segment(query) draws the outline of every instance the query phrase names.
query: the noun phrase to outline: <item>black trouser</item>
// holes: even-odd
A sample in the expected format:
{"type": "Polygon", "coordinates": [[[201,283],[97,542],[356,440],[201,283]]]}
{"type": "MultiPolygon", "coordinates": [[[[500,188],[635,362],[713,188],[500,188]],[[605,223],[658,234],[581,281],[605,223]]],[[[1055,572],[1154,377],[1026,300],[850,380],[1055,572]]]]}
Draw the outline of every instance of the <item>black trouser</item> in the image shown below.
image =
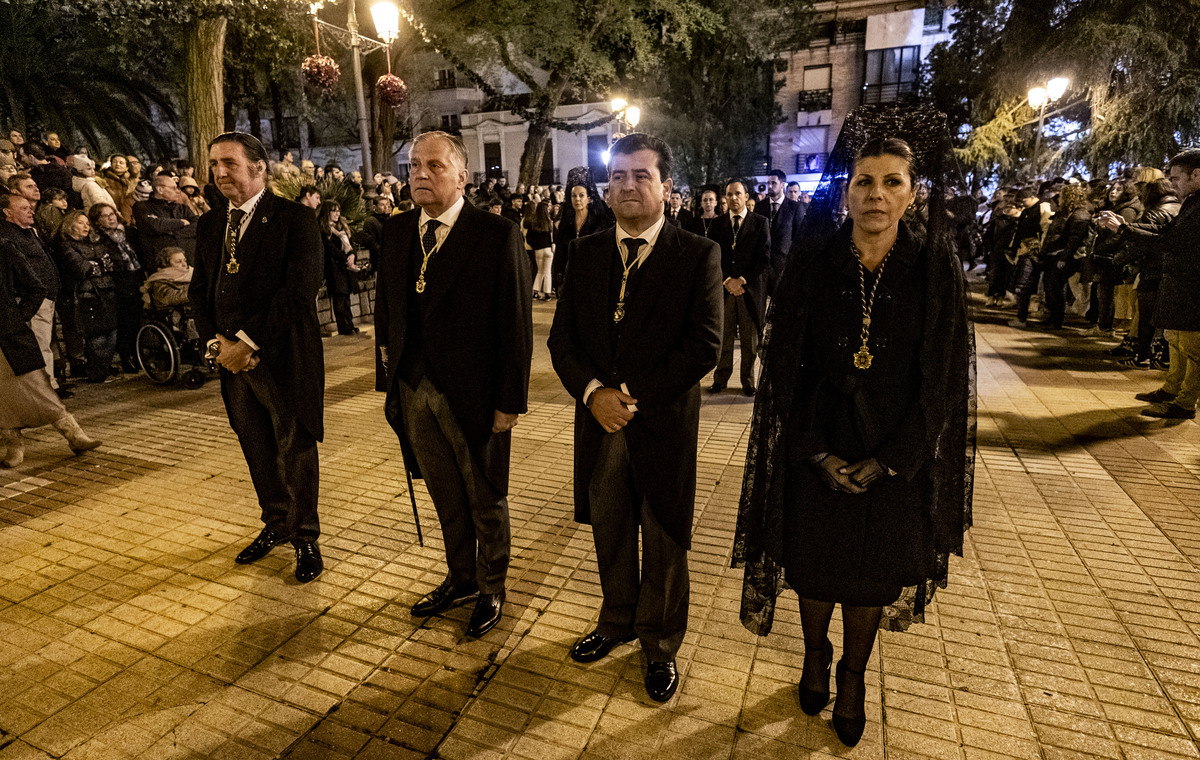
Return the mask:
{"type": "Polygon", "coordinates": [[[1077,269],[1074,261],[1054,261],[1046,269],[1044,287],[1045,295],[1046,321],[1053,326],[1061,327],[1065,317],[1067,284],[1077,269]]]}
{"type": "Polygon", "coordinates": [[[1135,357],[1139,360],[1149,359],[1154,336],[1156,330],[1153,319],[1157,301],[1158,288],[1150,290],[1138,289],[1136,293],[1137,297],[1139,320],[1135,347],[1135,357]]]}
{"type": "Polygon", "coordinates": [[[86,361],[86,372],[89,382],[103,382],[112,372],[112,361],[117,343],[117,330],[94,335],[84,338],[84,354],[86,361]]]}
{"type": "Polygon", "coordinates": [[[234,374],[221,369],[221,387],[231,425],[241,445],[262,512],[261,517],[265,527],[280,535],[289,537],[294,544],[315,541],[320,533],[318,512],[319,464],[316,439],[302,424],[267,370],[260,368],[234,374]]]}
{"type": "Polygon", "coordinates": [[[714,384],[724,386],[732,376],[734,343],[740,339],[741,356],[740,367],[741,384],[743,388],[754,388],[754,365],[757,354],[758,336],[758,328],[750,311],[750,303],[747,295],[735,296],[726,291],[724,301],[724,318],[722,344],[719,361],[714,372],[714,384]]]}
{"type": "Polygon", "coordinates": [[[987,296],[995,298],[1003,298],[1007,293],[1012,276],[1012,265],[1009,261],[1004,250],[993,251],[990,258],[987,271],[988,281],[988,287],[987,296]]]}
{"type": "Polygon", "coordinates": [[[425,376],[415,390],[402,380],[395,380],[405,433],[437,512],[441,526],[450,580],[457,587],[475,579],[482,593],[504,592],[511,542],[506,493],[501,492],[489,479],[479,457],[472,452],[443,394],[425,376]]]}
{"type": "Polygon", "coordinates": [[[674,659],[686,632],[689,601],[689,580],[686,550],[665,532],[645,500],[635,489],[624,430],[605,435],[601,443],[594,472],[589,487],[590,510],[603,598],[597,631],[604,636],[623,637],[635,632],[648,661],[666,661],[674,659]],[[642,545],[640,559],[638,541],[640,525],[642,545]]]}
{"type": "Polygon", "coordinates": [[[114,274],[117,326],[117,338],[116,349],[122,360],[123,366],[127,369],[139,366],[136,348],[136,337],[141,325],[143,306],[141,288],[144,278],[141,271],[114,274]]]}
{"type": "Polygon", "coordinates": [[[354,325],[349,293],[329,293],[332,309],[337,325],[337,329],[340,334],[353,334],[354,330],[354,325]]]}

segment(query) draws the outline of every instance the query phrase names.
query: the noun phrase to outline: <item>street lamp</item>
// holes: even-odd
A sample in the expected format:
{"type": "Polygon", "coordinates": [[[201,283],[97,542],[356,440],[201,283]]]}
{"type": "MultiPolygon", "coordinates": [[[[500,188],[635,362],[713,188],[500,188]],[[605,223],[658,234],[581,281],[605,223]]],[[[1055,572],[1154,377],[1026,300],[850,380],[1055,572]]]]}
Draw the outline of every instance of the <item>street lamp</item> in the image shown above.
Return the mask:
{"type": "Polygon", "coordinates": [[[625,109],[625,120],[629,125],[631,131],[635,131],[636,127],[640,120],[640,108],[634,106],[630,106],[625,109]]]}
{"type": "Polygon", "coordinates": [[[376,32],[385,43],[390,44],[399,36],[399,8],[389,0],[381,0],[372,5],[371,11],[375,26],[376,32]]]}
{"type": "Polygon", "coordinates": [[[618,97],[611,100],[610,104],[610,108],[613,113],[617,114],[618,128],[623,131],[623,127],[627,125],[630,131],[635,129],[640,120],[640,108],[631,105],[623,98],[618,97]]]}
{"type": "Polygon", "coordinates": [[[1065,93],[1069,85],[1069,79],[1062,77],[1058,77],[1048,81],[1045,87],[1039,86],[1031,88],[1027,93],[1029,105],[1038,112],[1039,116],[1033,156],[1035,161],[1040,151],[1040,145],[1044,124],[1045,107],[1048,103],[1057,102],[1065,93]]]}

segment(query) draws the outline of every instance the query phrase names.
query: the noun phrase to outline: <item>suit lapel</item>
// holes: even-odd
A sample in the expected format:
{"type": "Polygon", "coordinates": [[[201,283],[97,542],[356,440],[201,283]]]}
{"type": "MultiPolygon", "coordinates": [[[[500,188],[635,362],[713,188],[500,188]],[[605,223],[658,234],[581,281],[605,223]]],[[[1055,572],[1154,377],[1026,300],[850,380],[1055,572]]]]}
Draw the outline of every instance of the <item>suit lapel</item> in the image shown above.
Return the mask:
{"type": "MultiPolygon", "coordinates": [[[[429,263],[426,269],[427,293],[423,307],[423,316],[428,317],[448,291],[468,258],[476,248],[473,244],[477,236],[477,231],[473,221],[474,214],[487,212],[478,211],[468,202],[464,202],[462,211],[440,248],[430,256],[429,263]]],[[[419,236],[417,243],[419,249],[419,236]]]]}
{"type": "Polygon", "coordinates": [[[255,210],[237,246],[237,254],[240,262],[244,265],[249,265],[257,258],[257,254],[263,242],[272,215],[275,210],[275,195],[270,189],[266,189],[255,210]]]}

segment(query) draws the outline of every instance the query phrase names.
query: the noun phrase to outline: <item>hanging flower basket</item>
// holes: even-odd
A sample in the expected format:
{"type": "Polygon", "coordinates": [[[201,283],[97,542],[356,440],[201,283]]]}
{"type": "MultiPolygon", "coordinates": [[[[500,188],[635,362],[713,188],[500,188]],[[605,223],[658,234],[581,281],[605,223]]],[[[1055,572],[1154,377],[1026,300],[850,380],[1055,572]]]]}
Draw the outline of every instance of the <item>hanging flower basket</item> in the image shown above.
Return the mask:
{"type": "Polygon", "coordinates": [[[384,74],[377,80],[376,87],[380,100],[385,104],[393,108],[397,107],[404,103],[407,97],[407,86],[398,76],[391,74],[384,74]]]}
{"type": "Polygon", "coordinates": [[[307,57],[302,64],[302,72],[307,82],[315,88],[327,94],[337,85],[340,73],[337,63],[331,57],[320,55],[313,55],[307,57]]]}

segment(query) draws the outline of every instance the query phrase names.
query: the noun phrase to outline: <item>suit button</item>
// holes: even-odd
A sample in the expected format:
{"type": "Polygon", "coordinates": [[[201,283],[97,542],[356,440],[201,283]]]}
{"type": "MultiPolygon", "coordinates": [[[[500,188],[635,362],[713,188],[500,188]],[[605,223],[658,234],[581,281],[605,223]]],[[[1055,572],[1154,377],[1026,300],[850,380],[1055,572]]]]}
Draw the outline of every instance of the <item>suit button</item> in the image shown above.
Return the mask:
{"type": "Polygon", "coordinates": [[[844,336],[840,336],[837,340],[837,344],[839,348],[845,348],[849,346],[850,342],[848,337],[844,336]]]}
{"type": "Polygon", "coordinates": [[[841,294],[842,299],[847,301],[852,300],[858,295],[849,290],[844,290],[841,294]]]}
{"type": "Polygon", "coordinates": [[[877,347],[881,349],[886,348],[888,344],[888,339],[885,337],[880,337],[876,342],[877,347]]]}

